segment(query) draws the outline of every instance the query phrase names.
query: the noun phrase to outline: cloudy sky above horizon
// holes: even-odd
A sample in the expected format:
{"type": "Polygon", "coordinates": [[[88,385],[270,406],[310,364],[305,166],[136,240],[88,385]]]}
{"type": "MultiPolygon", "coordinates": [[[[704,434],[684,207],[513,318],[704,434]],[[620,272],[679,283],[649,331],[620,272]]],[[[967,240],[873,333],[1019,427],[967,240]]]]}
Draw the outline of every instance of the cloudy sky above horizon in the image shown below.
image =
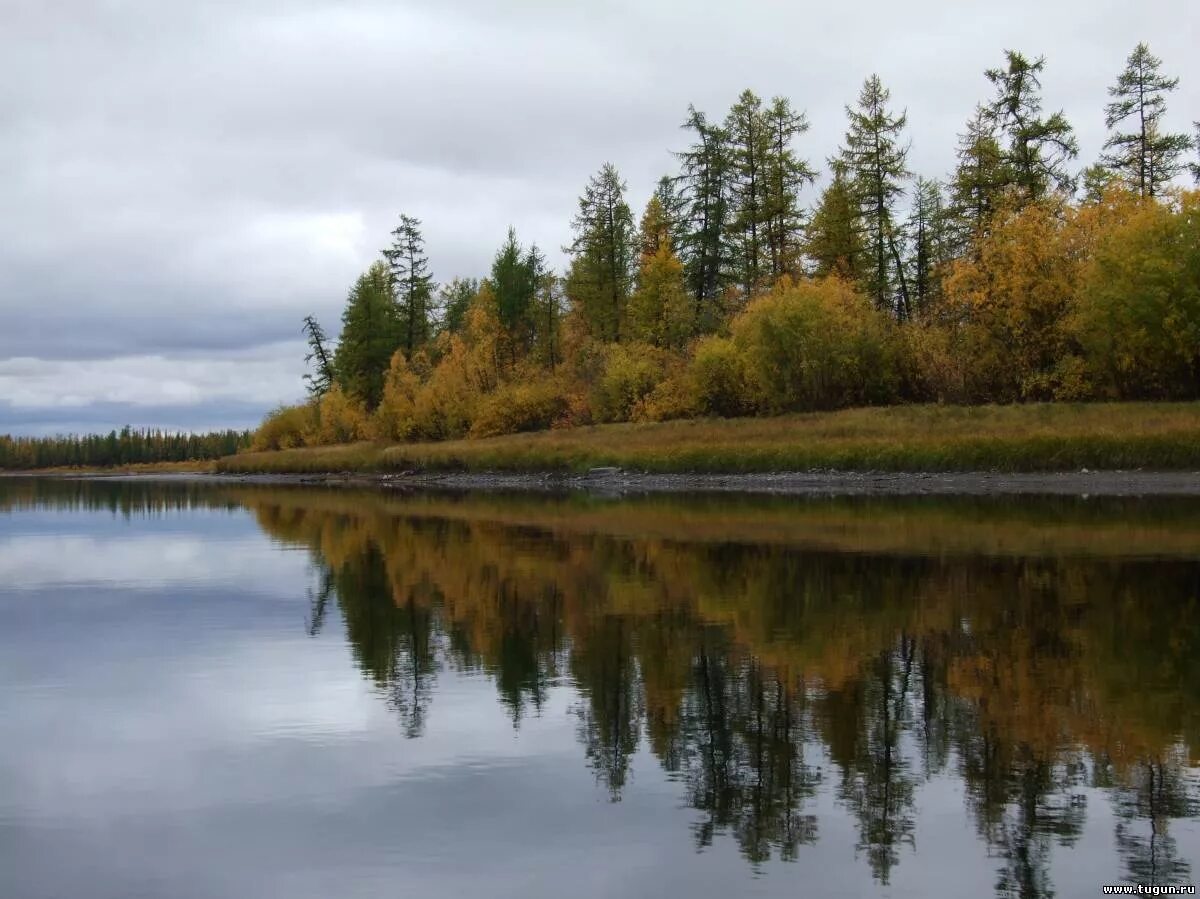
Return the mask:
{"type": "Polygon", "coordinates": [[[864,76],[876,70],[909,115],[910,169],[936,177],[952,168],[955,137],[976,103],[991,95],[982,70],[1000,64],[1005,47],[1048,57],[1043,82],[1047,109],[1064,109],[1081,139],[1080,167],[1094,160],[1102,145],[1105,94],[1135,42],[1145,40],[1182,84],[1169,101],[1169,126],[1186,132],[1200,115],[1200,17],[1186,0],[1149,0],[1137,10],[1110,0],[995,4],[914,2],[812,5],[761,0],[711,7],[681,0],[557,2],[553,0],[0,0],[0,199],[0,434],[100,430],[126,423],[192,429],[253,425],[267,408],[301,397],[304,350],[298,326],[311,311],[334,333],[347,287],[378,253],[401,210],[422,219],[435,278],[483,275],[509,223],[560,260],[578,194],[588,175],[608,160],[628,179],[630,203],[638,208],[687,140],[679,128],[690,102],[719,118],[742,89],[789,96],[813,123],[797,148],[820,168],[845,133],[844,104],[854,99],[864,76]]]}

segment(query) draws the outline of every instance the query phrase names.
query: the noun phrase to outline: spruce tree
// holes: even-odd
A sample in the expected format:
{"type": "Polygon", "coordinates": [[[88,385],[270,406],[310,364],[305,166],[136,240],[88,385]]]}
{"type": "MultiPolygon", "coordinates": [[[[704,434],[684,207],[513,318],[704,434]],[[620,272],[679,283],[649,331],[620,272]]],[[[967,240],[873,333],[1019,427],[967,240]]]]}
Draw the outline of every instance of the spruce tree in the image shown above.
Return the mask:
{"type": "Polygon", "coordinates": [[[870,253],[863,280],[865,289],[880,309],[894,310],[899,317],[905,317],[909,310],[893,220],[893,212],[897,199],[904,194],[904,182],[911,174],[906,168],[908,145],[901,145],[900,136],[907,122],[906,112],[895,116],[888,108],[890,94],[876,74],[865,80],[856,108],[845,107],[850,121],[842,157],[851,180],[870,253]],[[893,273],[899,277],[901,290],[898,304],[893,286],[893,273]]]}
{"type": "Polygon", "coordinates": [[[568,280],[568,294],[580,309],[595,338],[608,341],[619,341],[622,336],[622,327],[633,278],[634,232],[632,213],[624,198],[625,184],[612,164],[607,163],[590,180],[579,200],[579,210],[572,223],[575,239],[567,250],[572,256],[568,280]]]}
{"type": "Polygon", "coordinates": [[[1116,184],[1123,184],[1125,179],[1112,169],[1101,163],[1097,163],[1087,167],[1081,172],[1079,189],[1084,203],[1095,203],[1101,201],[1106,191],[1116,184]]]}
{"type": "Polygon", "coordinates": [[[828,161],[834,178],[822,193],[806,229],[804,251],[813,264],[813,274],[819,277],[834,275],[852,281],[859,281],[863,276],[866,257],[866,249],[859,216],[857,197],[850,182],[845,162],[837,157],[828,161]]]}
{"type": "MultiPolygon", "coordinates": [[[[1196,163],[1190,163],[1189,166],[1195,183],[1200,185],[1200,157],[1196,163]]],[[[1200,155],[1200,122],[1194,122],[1193,126],[1195,130],[1195,137],[1193,144],[1200,155]]]]}
{"type": "Polygon", "coordinates": [[[657,184],[654,193],[661,207],[663,218],[677,254],[683,259],[684,253],[683,248],[687,239],[688,229],[688,202],[683,190],[683,181],[682,177],[663,176],[657,184]]]}
{"type": "Polygon", "coordinates": [[[973,117],[968,121],[965,132],[959,136],[956,154],[958,160],[951,188],[951,207],[954,224],[954,239],[956,250],[961,254],[974,241],[983,236],[1002,192],[1011,181],[1004,152],[996,135],[996,126],[989,109],[978,106],[973,117]]]}
{"type": "Polygon", "coordinates": [[[350,293],[342,318],[342,329],[333,360],[333,370],[337,381],[350,394],[362,402],[369,409],[375,409],[382,395],[384,380],[393,354],[403,346],[403,329],[393,297],[390,272],[385,262],[377,262],[357,279],[350,293]]]}
{"type": "Polygon", "coordinates": [[[721,126],[710,123],[703,113],[689,106],[689,117],[682,127],[695,133],[694,143],[686,150],[678,154],[681,164],[681,195],[684,201],[686,236],[680,247],[689,291],[695,304],[697,325],[703,332],[714,329],[720,319],[721,293],[728,282],[727,247],[727,227],[730,214],[731,172],[731,152],[729,135],[721,126]]]}
{"type": "Polygon", "coordinates": [[[499,321],[511,343],[515,357],[517,351],[526,352],[533,340],[533,306],[541,273],[541,258],[535,247],[527,252],[522,248],[517,240],[515,229],[510,227],[505,243],[498,252],[493,262],[490,280],[496,300],[499,321]]]}
{"type": "MultiPolygon", "coordinates": [[[[534,332],[534,349],[536,356],[545,367],[552,369],[561,361],[561,354],[559,334],[561,315],[563,304],[563,281],[545,266],[544,260],[539,254],[534,268],[541,272],[535,299],[534,332]]],[[[530,253],[537,253],[536,246],[530,253]]]]}
{"type": "Polygon", "coordinates": [[[461,331],[465,324],[467,311],[479,290],[479,282],[473,278],[454,278],[440,288],[438,295],[438,304],[440,311],[440,331],[454,333],[461,331]]]}
{"type": "Polygon", "coordinates": [[[430,320],[431,300],[435,286],[430,274],[419,219],[401,214],[400,223],[392,233],[393,243],[382,253],[388,264],[391,287],[394,295],[401,326],[402,347],[408,358],[429,339],[431,327],[430,320]]]}
{"type": "Polygon", "coordinates": [[[1073,179],[1064,164],[1078,155],[1078,147],[1071,127],[1060,110],[1045,118],[1041,114],[1042,107],[1040,75],[1046,65],[1044,57],[1031,61],[1017,51],[1006,52],[1007,67],[986,70],[985,76],[996,87],[996,96],[989,107],[990,114],[1008,140],[1004,156],[1009,183],[1017,187],[1025,200],[1038,200],[1054,187],[1069,192],[1074,188],[1073,179]]]}
{"type": "Polygon", "coordinates": [[[950,241],[948,225],[948,216],[941,183],[937,180],[918,177],[914,184],[911,208],[907,224],[907,235],[910,247],[908,280],[915,314],[922,312],[940,295],[939,268],[950,259],[950,241]]]}
{"type": "Polygon", "coordinates": [[[327,347],[328,339],[322,327],[311,314],[303,319],[302,331],[305,335],[309,350],[304,359],[305,363],[313,367],[313,371],[306,373],[303,377],[308,392],[311,396],[319,398],[325,394],[333,384],[334,374],[332,359],[327,347]]]}
{"type": "Polygon", "coordinates": [[[1111,133],[1104,145],[1106,153],[1100,158],[1103,164],[1118,174],[1143,197],[1157,196],[1164,186],[1183,169],[1182,156],[1193,144],[1186,134],[1164,132],[1161,126],[1166,107],[1166,95],[1177,87],[1179,79],[1166,77],[1160,73],[1161,60],[1153,55],[1145,43],[1139,43],[1128,58],[1125,68],[1109,91],[1112,101],[1105,106],[1105,124],[1111,133]],[[1115,127],[1132,119],[1131,131],[1115,131],[1115,127]]]}
{"type": "Polygon", "coordinates": [[[539,299],[545,285],[545,277],[549,274],[543,254],[536,244],[531,244],[523,257],[523,268],[526,280],[527,303],[522,318],[521,331],[523,339],[523,350],[527,353],[532,351],[542,331],[540,317],[539,299]]]}

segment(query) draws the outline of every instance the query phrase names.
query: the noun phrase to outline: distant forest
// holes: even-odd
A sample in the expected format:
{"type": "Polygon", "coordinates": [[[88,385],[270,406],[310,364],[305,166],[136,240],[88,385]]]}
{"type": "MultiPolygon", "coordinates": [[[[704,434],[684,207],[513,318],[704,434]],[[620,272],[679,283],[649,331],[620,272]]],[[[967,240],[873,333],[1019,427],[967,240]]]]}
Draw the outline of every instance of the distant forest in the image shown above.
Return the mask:
{"type": "Polygon", "coordinates": [[[309,401],[273,412],[254,435],[256,450],[375,440],[438,440],[603,422],[748,415],[909,402],[981,403],[1105,399],[1188,399],[1200,397],[1200,193],[1182,185],[1200,176],[1192,134],[1170,132],[1163,116],[1177,83],[1144,43],[1136,46],[1099,110],[1109,129],[1102,156],[1082,168],[1073,127],[1062,112],[1044,110],[1041,91],[1047,61],[1010,51],[983,77],[992,94],[975,108],[958,138],[956,168],[942,180],[910,171],[907,117],[878,76],[869,76],[847,113],[844,143],[823,166],[828,176],[814,206],[805,209],[798,198],[818,178],[818,167],[798,150],[810,123],[785,96],[766,100],[746,90],[722,119],[689,107],[682,127],[690,138],[636,220],[617,167],[605,163],[578,198],[566,272],[550,272],[537,245],[523,245],[511,227],[487,277],[434,284],[418,218],[403,214],[382,256],[351,286],[336,341],[311,316],[303,322],[309,345],[309,401]]]}
{"type": "Polygon", "coordinates": [[[245,431],[228,430],[203,434],[171,433],[158,430],[136,430],[126,427],[118,431],[114,430],[105,435],[37,437],[14,437],[0,434],[0,470],[30,470],[57,467],[108,467],[147,463],[203,461],[233,454],[249,445],[251,434],[245,431]]]}

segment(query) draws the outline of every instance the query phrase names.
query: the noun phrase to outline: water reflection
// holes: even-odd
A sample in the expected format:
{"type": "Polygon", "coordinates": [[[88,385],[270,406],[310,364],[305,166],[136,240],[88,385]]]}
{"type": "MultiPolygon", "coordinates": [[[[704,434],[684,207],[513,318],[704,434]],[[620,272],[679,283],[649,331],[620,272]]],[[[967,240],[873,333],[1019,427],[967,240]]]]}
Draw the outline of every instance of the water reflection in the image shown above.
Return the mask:
{"type": "MultiPolygon", "coordinates": [[[[1200,546],[1200,519],[1168,508],[1175,558],[1148,558],[1162,518],[1125,517],[1124,555],[1103,551],[1112,533],[1111,509],[1045,507],[1076,545],[1094,531],[1097,555],[997,552],[1030,513],[1028,506],[973,517],[977,551],[931,557],[868,547],[850,526],[864,503],[774,504],[767,510],[802,535],[844,513],[854,552],[738,540],[735,513],[721,542],[707,537],[717,507],[659,500],[625,504],[617,535],[592,529],[614,507],[577,500],[466,501],[447,498],[308,497],[287,492],[244,497],[268,534],[308,547],[322,566],[320,598],[335,594],[360,665],[382,686],[409,735],[419,735],[433,709],[439,665],[489,672],[515,724],[540,708],[548,687],[566,674],[578,692],[578,736],[587,763],[611,800],[631,788],[631,759],[643,739],[699,815],[693,833],[698,848],[728,834],[751,862],[794,858],[798,848],[821,837],[813,797],[826,788],[857,822],[857,851],[881,885],[914,849],[922,783],[949,773],[962,782],[970,822],[997,861],[996,895],[1047,896],[1055,892],[1050,872],[1055,847],[1074,845],[1088,816],[1086,787],[1105,789],[1118,818],[1113,839],[1130,879],[1144,883],[1185,883],[1193,872],[1171,835],[1172,821],[1200,814],[1194,761],[1200,726],[1200,565],[1185,545],[1200,546]],[[655,519],[653,537],[625,536],[643,513],[655,519]]],[[[960,530],[964,510],[948,503],[943,527],[960,530]]],[[[905,512],[895,503],[875,509],[884,517],[905,512]]]]}
{"type": "Polygon", "coordinates": [[[356,663],[392,709],[405,735],[417,740],[438,725],[439,680],[447,671],[486,674],[515,730],[543,711],[553,690],[570,687],[581,759],[594,773],[601,795],[615,803],[638,789],[636,762],[647,749],[694,812],[692,838],[698,850],[729,839],[755,868],[821,843],[831,801],[853,821],[856,855],[882,886],[924,852],[936,864],[939,847],[917,845],[927,787],[936,779],[954,782],[965,798],[960,814],[992,858],[996,896],[1054,896],[1056,851],[1083,840],[1090,814],[1114,821],[1106,852],[1120,858],[1125,878],[1145,884],[1190,883],[1195,877],[1195,830],[1180,840],[1180,822],[1200,817],[1200,505],[1190,501],[812,500],[403,496],[310,489],[29,483],[0,492],[9,507],[105,508],[124,516],[199,506],[249,509],[272,540],[310,553],[314,571],[303,628],[313,635],[342,626],[356,663]]]}

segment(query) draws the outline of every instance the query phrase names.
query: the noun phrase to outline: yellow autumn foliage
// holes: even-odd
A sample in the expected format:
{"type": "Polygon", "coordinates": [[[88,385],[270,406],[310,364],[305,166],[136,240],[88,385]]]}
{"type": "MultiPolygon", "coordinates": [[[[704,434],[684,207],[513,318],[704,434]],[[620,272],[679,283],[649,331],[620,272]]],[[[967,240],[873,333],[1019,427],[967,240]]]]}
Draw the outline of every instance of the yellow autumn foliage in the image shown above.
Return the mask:
{"type": "Polygon", "coordinates": [[[1189,398],[1200,394],[1200,192],[1192,191],[1168,203],[1142,202],[1099,235],[1096,245],[1082,269],[1075,328],[1089,363],[1089,374],[1101,395],[1125,398],[1189,398]]]}
{"type": "Polygon", "coordinates": [[[282,406],[269,413],[253,435],[250,450],[254,452],[297,448],[306,445],[306,435],[312,432],[317,414],[316,403],[306,403],[292,406],[282,406]]]}
{"type": "Polygon", "coordinates": [[[372,435],[368,416],[362,405],[335,384],[316,404],[316,417],[303,437],[307,445],[322,445],[340,443],[349,443],[367,439],[372,435]]]}
{"type": "Polygon", "coordinates": [[[393,356],[385,381],[381,401],[372,418],[372,434],[377,439],[388,441],[402,441],[410,439],[416,434],[416,398],[421,386],[421,378],[408,363],[403,354],[398,351],[393,356]]]}
{"type": "Polygon", "coordinates": [[[370,415],[340,387],[316,401],[272,411],[254,437],[254,449],[273,450],[372,438],[388,442],[435,441],[602,423],[772,414],[900,403],[1000,404],[1041,401],[1190,399],[1200,397],[1200,192],[1190,191],[1148,200],[1111,185],[1081,204],[1059,195],[995,211],[986,230],[936,273],[937,287],[913,319],[900,322],[868,300],[855,282],[836,276],[782,280],[772,289],[743,302],[710,297],[705,332],[697,333],[697,310],[684,285],[683,269],[660,222],[641,254],[638,280],[619,344],[597,339],[578,307],[560,314],[551,307],[544,337],[553,354],[522,349],[501,327],[494,292],[485,281],[456,326],[407,359],[397,352],[384,379],[382,399],[370,415]]]}
{"type": "Polygon", "coordinates": [[[751,407],[769,412],[839,408],[854,405],[876,405],[896,400],[900,396],[901,348],[894,323],[848,282],[837,277],[793,282],[785,277],[772,292],[753,301],[732,323],[732,341],[744,361],[751,407]]]}

